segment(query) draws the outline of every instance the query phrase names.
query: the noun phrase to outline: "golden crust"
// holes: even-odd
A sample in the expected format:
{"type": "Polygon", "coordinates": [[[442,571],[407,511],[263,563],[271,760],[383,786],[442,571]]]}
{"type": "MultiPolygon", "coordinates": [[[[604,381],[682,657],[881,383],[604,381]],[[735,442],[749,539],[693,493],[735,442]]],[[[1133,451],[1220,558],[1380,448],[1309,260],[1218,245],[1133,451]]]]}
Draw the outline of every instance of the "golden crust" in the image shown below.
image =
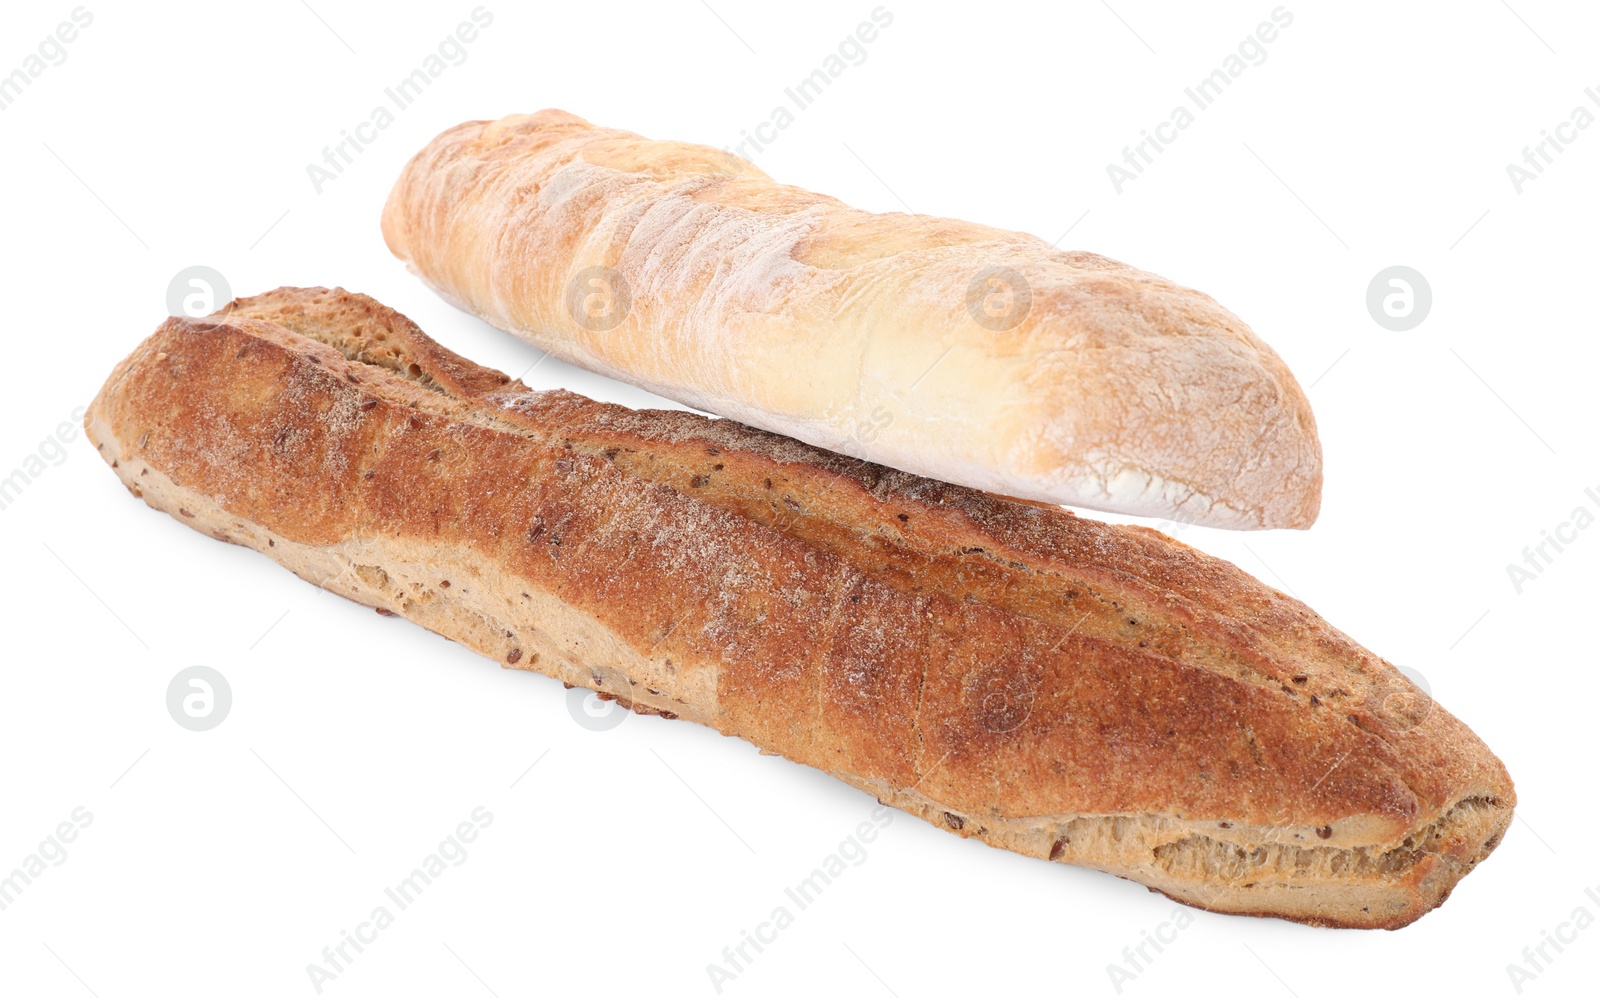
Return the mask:
{"type": "Polygon", "coordinates": [[[552,110],[456,126],[438,137],[406,166],[386,205],[382,228],[391,250],[449,301],[572,362],[718,414],[881,464],[1006,495],[1234,528],[1308,527],[1320,505],[1321,454],[1310,406],[1287,366],[1241,320],[1204,295],[1091,253],[1059,251],[1034,236],[949,219],[858,211],[830,197],[776,183],[743,159],[704,146],[649,140],[552,110]],[[574,281],[598,272],[633,302],[619,324],[580,322],[571,311],[574,281]],[[976,308],[992,294],[1012,311],[993,317],[976,308]]]}
{"type": "Polygon", "coordinates": [[[1025,853],[1109,870],[1203,907],[1334,925],[1398,927],[1429,911],[1500,839],[1516,799],[1503,765],[1466,727],[1383,662],[1299,603],[1226,563],[1145,528],[1114,526],[869,464],[724,420],[677,412],[638,412],[559,391],[536,392],[441,348],[397,312],[343,290],[285,289],[236,302],[210,320],[170,319],[114,371],[87,414],[88,433],[136,495],[219,538],[255,547],[319,585],[416,620],[495,659],[605,691],[641,709],[689,718],[832,774],[956,833],[1025,853]]]}

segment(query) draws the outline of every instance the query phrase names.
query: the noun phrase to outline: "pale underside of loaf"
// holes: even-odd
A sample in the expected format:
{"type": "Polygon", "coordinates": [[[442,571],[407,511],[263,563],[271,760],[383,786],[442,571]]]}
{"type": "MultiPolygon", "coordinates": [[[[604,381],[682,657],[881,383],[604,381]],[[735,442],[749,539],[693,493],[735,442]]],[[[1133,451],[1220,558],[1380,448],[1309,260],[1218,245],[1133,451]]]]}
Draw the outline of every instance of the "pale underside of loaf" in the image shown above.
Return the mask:
{"type": "Polygon", "coordinates": [[[328,590],[406,617],[495,659],[617,697],[635,709],[693,720],[818,768],[955,833],[1022,853],[1107,870],[1207,909],[1345,926],[1398,927],[1429,911],[1501,838],[1516,798],[1502,765],[1460,722],[1300,604],[1154,531],[1118,528],[881,469],[730,424],[679,413],[636,413],[561,393],[537,393],[443,351],[397,314],[345,292],[286,290],[236,303],[218,326],[173,319],[119,367],[87,414],[88,434],[131,491],[195,529],[260,551],[328,590]]]}
{"type": "Polygon", "coordinates": [[[1286,365],[1245,323],[1205,295],[1091,253],[1060,251],[1032,235],[930,216],[862,212],[828,197],[774,182],[753,165],[719,150],[600,128],[562,111],[459,125],[439,136],[406,167],[384,210],[384,234],[392,251],[447,300],[559,357],[713,413],[880,464],[1004,495],[1232,528],[1308,527],[1320,504],[1321,454],[1310,406],[1286,365]],[[595,324],[573,310],[594,288],[609,296],[626,288],[620,323],[595,324]],[[998,318],[974,306],[973,287],[994,287],[998,318]]]}

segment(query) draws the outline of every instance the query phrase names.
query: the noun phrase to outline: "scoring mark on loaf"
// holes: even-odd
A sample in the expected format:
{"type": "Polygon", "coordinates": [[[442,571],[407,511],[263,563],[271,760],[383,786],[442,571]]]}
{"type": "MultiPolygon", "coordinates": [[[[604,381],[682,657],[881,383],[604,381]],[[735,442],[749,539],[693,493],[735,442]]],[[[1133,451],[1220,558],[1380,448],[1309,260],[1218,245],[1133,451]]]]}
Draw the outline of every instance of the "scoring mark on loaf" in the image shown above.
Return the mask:
{"type": "MultiPolygon", "coordinates": [[[[763,476],[760,482],[782,508],[766,502],[760,509],[747,504],[737,493],[737,475],[724,489],[720,475],[728,467],[723,459],[686,467],[679,454],[665,456],[609,445],[602,448],[603,459],[621,471],[657,482],[681,475],[681,487],[702,493],[722,506],[788,531],[800,530],[808,544],[825,550],[838,547],[815,533],[813,522],[800,516],[806,509],[787,480],[780,491],[772,475],[763,476]]],[[[972,717],[979,728],[998,734],[1013,730],[1026,720],[1032,709],[1032,687],[985,677],[989,687],[971,699],[972,717]]],[[[994,570],[961,571],[957,576],[958,590],[964,588],[968,599],[978,598],[990,601],[1012,582],[999,574],[1007,571],[1037,578],[1037,572],[1014,558],[1001,556],[984,545],[967,544],[958,549],[961,557],[993,562],[994,570]]],[[[1176,658],[1194,650],[1196,636],[1185,626],[1162,641],[1140,636],[1138,647],[1155,649],[1176,658]]],[[[549,559],[559,560],[564,531],[548,527],[538,515],[528,529],[529,542],[544,539],[549,559]]],[[[1091,596],[1110,612],[1094,613],[1095,618],[1122,614],[1123,603],[1092,591],[1091,596]]],[[[1271,680],[1235,660],[1224,664],[1238,676],[1259,683],[1271,680]]],[[[353,395],[347,400],[356,413],[374,411],[377,402],[353,395]]],[[[1114,631],[1119,637],[1128,629],[1140,629],[1140,619],[1129,615],[1117,621],[1114,631]]],[[[566,474],[573,472],[573,458],[564,455],[553,462],[557,471],[566,474]]],[[[708,458],[722,458],[722,451],[713,445],[701,448],[708,458]]],[[[443,451],[435,447],[427,453],[428,460],[439,461],[443,451]]],[[[818,551],[805,551],[806,563],[814,564],[818,551]]],[[[910,516],[903,512],[895,515],[899,523],[909,524],[910,516]]],[[[1092,636],[1097,628],[1094,621],[1081,630],[1092,636]]],[[[1101,633],[1112,629],[1108,622],[1099,620],[1101,633]]],[[[382,588],[381,579],[367,582],[370,588],[382,588]]],[[[408,417],[413,428],[419,423],[416,413],[408,417]]],[[[1259,763],[1260,757],[1252,739],[1251,752],[1259,763]]],[[[1310,697],[1311,706],[1321,705],[1315,694],[1310,697]]],[[[564,446],[568,455],[574,451],[570,441],[564,446]]],[[[1068,591],[1068,599],[1078,596],[1076,588],[1068,591]]],[[[1341,687],[1332,692],[1335,697],[1345,692],[1341,687]]],[[[859,594],[852,594],[852,602],[859,600],[859,594]]],[[[407,374],[423,376],[408,369],[407,374]]],[[[1046,580],[1039,585],[1056,584],[1046,580]]]]}

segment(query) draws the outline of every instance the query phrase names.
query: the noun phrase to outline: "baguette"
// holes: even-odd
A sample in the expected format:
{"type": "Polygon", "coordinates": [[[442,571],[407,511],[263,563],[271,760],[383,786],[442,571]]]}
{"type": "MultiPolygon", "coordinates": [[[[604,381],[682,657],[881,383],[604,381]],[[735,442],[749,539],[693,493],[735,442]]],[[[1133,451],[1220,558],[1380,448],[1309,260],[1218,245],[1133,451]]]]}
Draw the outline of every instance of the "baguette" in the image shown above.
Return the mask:
{"type": "Polygon", "coordinates": [[[709,412],[905,471],[1016,497],[1230,528],[1308,527],[1320,505],[1321,453],[1309,404],[1288,368],[1243,322],[1205,295],[1090,253],[1060,251],[1031,235],[929,216],[867,213],[822,195],[776,183],[743,159],[708,147],[647,139],[554,110],[456,126],[436,138],[404,168],[382,216],[390,250],[451,303],[566,360],[709,412]]]}
{"type": "Polygon", "coordinates": [[[952,833],[1031,856],[1106,870],[1202,908],[1334,926],[1398,928],[1433,908],[1501,840],[1516,795],[1503,765],[1463,723],[1308,608],[1227,564],[1146,528],[1105,525],[1044,504],[1005,499],[862,462],[722,419],[601,404],[564,391],[538,392],[444,350],[398,313],[344,290],[287,288],[231,304],[207,320],[171,318],[117,367],[86,413],[87,435],[131,492],[197,530],[260,551],[314,584],[422,625],[500,662],[603,692],[637,711],[694,721],[821,770],[952,833]]]}

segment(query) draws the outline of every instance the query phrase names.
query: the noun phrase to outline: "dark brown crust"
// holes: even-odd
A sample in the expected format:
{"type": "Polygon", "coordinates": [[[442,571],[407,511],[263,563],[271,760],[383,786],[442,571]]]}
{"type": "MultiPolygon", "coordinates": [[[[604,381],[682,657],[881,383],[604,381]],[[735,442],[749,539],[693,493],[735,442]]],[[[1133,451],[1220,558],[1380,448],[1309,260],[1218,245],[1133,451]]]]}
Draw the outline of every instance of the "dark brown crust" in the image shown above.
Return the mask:
{"type": "MultiPolygon", "coordinates": [[[[967,837],[1015,820],[1077,815],[1138,816],[1281,829],[1307,848],[1391,848],[1465,799],[1490,799],[1508,822],[1515,791],[1501,763],[1466,726],[1308,608],[1226,563],[1145,528],[1114,526],[881,468],[732,423],[679,412],[637,412],[558,391],[537,393],[443,349],[395,311],[343,291],[284,289],[234,304],[209,323],[172,318],[118,367],[90,411],[150,466],[278,537],[309,546],[374,535],[470,550],[539,590],[592,615],[639,653],[715,673],[715,727],[863,786],[913,789],[962,821],[967,837]]],[[[1357,923],[1267,910],[1305,921],[1357,923]]],[[[1484,842],[1456,844],[1481,859],[1484,842]]]]}

